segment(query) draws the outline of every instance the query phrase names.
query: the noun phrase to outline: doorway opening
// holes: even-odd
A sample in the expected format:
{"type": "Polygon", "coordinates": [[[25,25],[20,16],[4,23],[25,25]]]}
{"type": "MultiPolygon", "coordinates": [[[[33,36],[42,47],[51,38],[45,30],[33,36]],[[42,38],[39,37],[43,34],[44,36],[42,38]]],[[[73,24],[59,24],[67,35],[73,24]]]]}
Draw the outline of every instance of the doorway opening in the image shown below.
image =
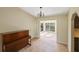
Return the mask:
{"type": "Polygon", "coordinates": [[[79,37],[79,17],[77,13],[75,13],[72,15],[71,26],[71,51],[74,52],[79,52],[79,39],[78,41],[79,37]]]}
{"type": "Polygon", "coordinates": [[[45,39],[50,39],[56,42],[57,40],[57,30],[56,32],[57,28],[57,24],[56,20],[49,20],[45,21],[40,21],[40,38],[45,39]]]}

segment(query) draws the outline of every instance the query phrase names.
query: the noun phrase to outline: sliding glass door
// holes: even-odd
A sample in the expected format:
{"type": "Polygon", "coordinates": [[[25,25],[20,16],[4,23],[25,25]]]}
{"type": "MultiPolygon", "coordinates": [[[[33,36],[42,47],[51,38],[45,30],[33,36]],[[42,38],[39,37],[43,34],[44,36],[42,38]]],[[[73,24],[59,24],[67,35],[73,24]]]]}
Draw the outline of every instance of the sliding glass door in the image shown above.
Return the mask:
{"type": "Polygon", "coordinates": [[[55,32],[55,23],[45,23],[45,31],[51,31],[55,32]]]}
{"type": "Polygon", "coordinates": [[[44,26],[42,22],[41,25],[41,31],[44,31],[44,26]]]}
{"type": "Polygon", "coordinates": [[[49,22],[51,23],[47,22],[44,22],[46,23],[41,23],[41,31],[51,31],[55,32],[55,23],[49,22]]]}

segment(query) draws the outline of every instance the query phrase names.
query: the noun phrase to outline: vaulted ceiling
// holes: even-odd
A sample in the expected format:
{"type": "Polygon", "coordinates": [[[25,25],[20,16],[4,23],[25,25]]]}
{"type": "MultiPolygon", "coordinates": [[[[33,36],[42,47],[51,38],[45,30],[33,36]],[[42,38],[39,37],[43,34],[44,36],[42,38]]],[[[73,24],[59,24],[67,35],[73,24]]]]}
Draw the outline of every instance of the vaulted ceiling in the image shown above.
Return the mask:
{"type": "MultiPolygon", "coordinates": [[[[46,17],[47,16],[55,15],[62,14],[67,14],[69,10],[69,7],[43,7],[42,10],[46,17]]],[[[40,12],[40,7],[21,7],[21,9],[27,12],[32,15],[37,17],[40,12]]]]}

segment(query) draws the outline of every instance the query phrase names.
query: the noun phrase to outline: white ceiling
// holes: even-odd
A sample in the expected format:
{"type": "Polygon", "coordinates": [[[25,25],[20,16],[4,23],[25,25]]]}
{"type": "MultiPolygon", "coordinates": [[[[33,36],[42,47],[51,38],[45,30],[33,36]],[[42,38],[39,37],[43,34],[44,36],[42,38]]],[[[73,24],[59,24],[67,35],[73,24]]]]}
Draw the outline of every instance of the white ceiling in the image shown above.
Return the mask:
{"type": "MultiPolygon", "coordinates": [[[[62,14],[67,14],[69,9],[69,7],[43,7],[42,9],[46,17],[47,16],[55,15],[62,14]]],[[[37,16],[38,15],[40,11],[40,7],[21,7],[21,9],[29,13],[34,16],[37,16]]]]}

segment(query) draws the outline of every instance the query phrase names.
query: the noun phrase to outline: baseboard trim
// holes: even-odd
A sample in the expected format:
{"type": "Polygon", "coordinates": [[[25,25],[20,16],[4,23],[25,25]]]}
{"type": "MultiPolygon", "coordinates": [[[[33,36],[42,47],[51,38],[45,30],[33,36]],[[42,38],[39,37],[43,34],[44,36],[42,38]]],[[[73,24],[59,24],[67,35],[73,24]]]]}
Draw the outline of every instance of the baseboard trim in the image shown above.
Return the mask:
{"type": "Polygon", "coordinates": [[[56,42],[65,46],[69,46],[65,43],[61,42],[56,42]]]}
{"type": "Polygon", "coordinates": [[[39,37],[32,37],[34,38],[30,38],[33,39],[39,39],[39,37]]]}

